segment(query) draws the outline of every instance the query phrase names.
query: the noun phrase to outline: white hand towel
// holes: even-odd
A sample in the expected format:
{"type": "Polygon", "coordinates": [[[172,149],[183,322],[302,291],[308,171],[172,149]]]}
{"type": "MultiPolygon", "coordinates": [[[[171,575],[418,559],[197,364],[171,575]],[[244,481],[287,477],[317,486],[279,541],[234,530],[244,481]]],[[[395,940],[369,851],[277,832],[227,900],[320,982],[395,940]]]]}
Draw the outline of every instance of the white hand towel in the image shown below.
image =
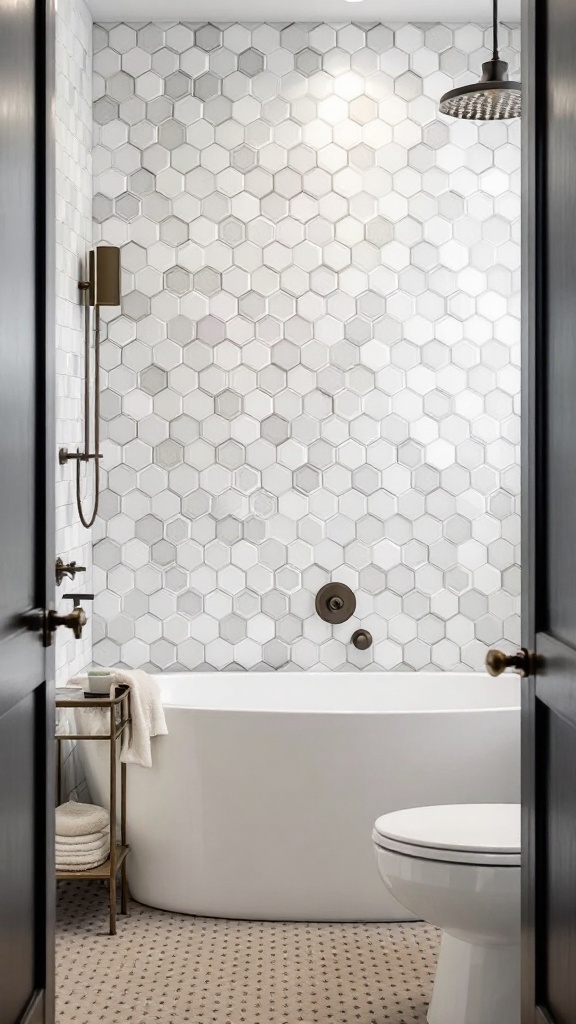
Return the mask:
{"type": "MultiPolygon", "coordinates": [[[[151,738],[160,735],[166,735],[168,731],[166,725],[159,687],[154,678],[142,670],[126,670],[109,668],[105,671],[112,673],[118,685],[127,685],[130,689],[131,729],[124,732],[121,760],[126,763],[131,763],[146,767],[152,767],[151,738]]],[[[94,735],[108,731],[109,712],[96,708],[75,710],[82,730],[94,735]]],[[[83,685],[82,677],[76,677],[68,680],[68,685],[73,686],[83,685]]]]}
{"type": "Polygon", "coordinates": [[[79,863],[83,861],[91,861],[101,854],[108,854],[109,850],[109,843],[101,844],[100,849],[96,851],[81,852],[66,850],[66,854],[61,854],[59,850],[55,858],[62,861],[79,863]]]}
{"type": "Polygon", "coordinates": [[[85,858],[80,859],[75,857],[69,857],[61,859],[56,858],[56,870],[63,871],[79,871],[88,870],[99,866],[104,863],[108,858],[108,852],[87,859],[85,858]]]}
{"type": "MultiPolygon", "coordinates": [[[[121,669],[107,669],[114,677],[117,684],[130,687],[130,714],[132,721],[131,728],[124,731],[120,760],[128,764],[139,765],[143,768],[152,768],[152,750],[151,737],[156,736],[165,736],[168,732],[158,684],[154,678],[140,669],[127,670],[121,669]]],[[[108,732],[110,720],[109,712],[94,708],[75,709],[80,731],[93,735],[108,732]]],[[[69,686],[85,685],[83,677],[78,676],[68,681],[69,686]]]]}
{"type": "Polygon", "coordinates": [[[62,847],[69,846],[73,848],[83,848],[95,842],[101,842],[103,838],[107,838],[109,834],[109,830],[106,829],[80,836],[64,836],[56,834],[56,844],[62,847]]]}
{"type": "Polygon", "coordinates": [[[119,684],[127,685],[130,689],[131,724],[130,735],[123,745],[121,760],[126,763],[132,763],[147,767],[152,767],[151,738],[160,735],[166,735],[168,732],[158,684],[154,678],[142,670],[127,671],[115,669],[108,669],[114,673],[119,684]]]}
{"type": "Polygon", "coordinates": [[[86,868],[90,868],[103,863],[109,858],[109,850],[103,850],[98,852],[94,852],[88,855],[81,857],[64,856],[56,855],[55,864],[58,869],[62,867],[69,870],[74,866],[78,869],[82,870],[86,868]]]}
{"type": "Polygon", "coordinates": [[[107,813],[101,806],[71,801],[58,806],[55,813],[56,819],[56,834],[63,836],[80,836],[100,831],[109,825],[109,818],[107,813]]]}
{"type": "Polygon", "coordinates": [[[55,849],[57,858],[66,859],[68,854],[77,855],[77,854],[94,856],[109,849],[110,843],[108,833],[93,842],[75,845],[63,844],[56,840],[55,849]]]}
{"type": "Polygon", "coordinates": [[[109,854],[110,848],[110,842],[109,835],[105,834],[96,844],[90,844],[93,848],[89,849],[83,848],[74,848],[69,846],[61,847],[56,843],[55,851],[56,863],[73,864],[81,865],[86,864],[91,864],[95,861],[101,862],[106,859],[109,854]]]}
{"type": "Polygon", "coordinates": [[[108,857],[110,848],[109,844],[105,844],[96,850],[91,850],[85,853],[79,854],[66,850],[65,852],[56,850],[55,855],[56,864],[62,863],[90,864],[99,859],[104,860],[108,857]]]}

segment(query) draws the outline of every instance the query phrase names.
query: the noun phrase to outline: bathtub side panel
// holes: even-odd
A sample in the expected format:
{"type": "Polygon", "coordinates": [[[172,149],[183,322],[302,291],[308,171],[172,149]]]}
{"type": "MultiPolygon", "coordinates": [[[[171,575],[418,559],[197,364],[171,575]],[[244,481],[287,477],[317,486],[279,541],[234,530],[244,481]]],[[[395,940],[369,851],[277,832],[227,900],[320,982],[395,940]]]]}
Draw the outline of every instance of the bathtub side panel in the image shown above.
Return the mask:
{"type": "MultiPolygon", "coordinates": [[[[151,770],[128,766],[129,836],[132,848],[128,864],[131,892],[137,900],[154,906],[201,915],[280,920],[406,920],[406,912],[390,897],[379,878],[371,838],[372,823],[381,814],[404,807],[440,803],[477,802],[516,802],[519,798],[519,713],[513,709],[490,712],[392,715],[236,713],[166,708],[170,736],[154,740],[154,766],[151,770]]],[[[96,800],[106,802],[106,761],[97,762],[92,745],[88,755],[88,778],[96,800]]]]}

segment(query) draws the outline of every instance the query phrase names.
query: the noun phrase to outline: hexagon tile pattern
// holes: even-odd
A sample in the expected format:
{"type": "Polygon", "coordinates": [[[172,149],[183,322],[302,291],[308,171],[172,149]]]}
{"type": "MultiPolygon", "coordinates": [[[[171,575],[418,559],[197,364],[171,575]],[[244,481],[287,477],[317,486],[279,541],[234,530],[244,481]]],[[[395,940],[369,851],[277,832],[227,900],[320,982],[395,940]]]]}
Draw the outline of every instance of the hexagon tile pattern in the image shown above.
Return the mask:
{"type": "MultiPolygon", "coordinates": [[[[58,223],[55,252],[56,400],[56,447],[67,446],[72,452],[83,443],[84,324],[83,310],[78,301],[78,269],[92,243],[92,172],[91,166],[92,132],[91,86],[92,70],[92,18],[83,0],[60,0],[55,16],[56,54],[57,68],[54,115],[56,207],[58,223]]],[[[79,579],[81,591],[92,592],[92,533],[82,527],[77,515],[74,466],[56,464],[55,476],[56,552],[66,563],[73,559],[87,568],[79,579]]],[[[92,659],[91,614],[81,639],[77,641],[69,629],[58,630],[54,636],[55,674],[57,685],[65,685],[67,679],[85,669],[92,659]]],[[[91,466],[89,473],[83,475],[83,492],[87,509],[93,507],[93,471],[91,466]]],[[[57,589],[55,596],[60,614],[69,612],[70,603],[61,596],[72,588],[65,586],[57,589]]]]}
{"type": "MultiPolygon", "coordinates": [[[[109,314],[102,356],[106,379],[102,398],[106,480],[94,554],[97,596],[95,662],[180,669],[481,668],[487,645],[519,643],[519,124],[452,122],[438,114],[438,98],[448,87],[473,80],[490,54],[489,29],[476,25],[181,24],[95,25],[94,209],[96,240],[122,246],[123,305],[109,314]],[[356,617],[333,629],[314,615],[314,594],[329,578],[344,581],[358,594],[356,617]],[[358,653],[348,641],[360,624],[374,633],[373,650],[358,653]]],[[[519,68],[519,29],[503,27],[504,58],[519,68]]]]}

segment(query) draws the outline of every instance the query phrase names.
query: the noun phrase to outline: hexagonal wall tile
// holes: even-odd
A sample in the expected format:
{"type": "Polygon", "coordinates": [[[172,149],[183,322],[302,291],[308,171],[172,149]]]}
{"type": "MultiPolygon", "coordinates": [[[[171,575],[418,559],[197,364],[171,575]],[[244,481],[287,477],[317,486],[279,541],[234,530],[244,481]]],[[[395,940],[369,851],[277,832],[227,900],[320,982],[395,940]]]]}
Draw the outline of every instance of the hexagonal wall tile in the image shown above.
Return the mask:
{"type": "MultiPolygon", "coordinates": [[[[126,285],[120,314],[106,321],[102,359],[108,378],[102,397],[107,479],[101,507],[110,531],[95,547],[95,563],[112,595],[125,569],[132,580],[113,606],[102,602],[96,660],[108,660],[126,651],[156,667],[269,667],[479,668],[486,644],[518,641],[518,400],[519,125],[450,123],[436,113],[440,84],[476,73],[485,37],[479,26],[415,25],[148,25],[99,26],[94,65],[102,87],[93,105],[96,137],[94,218],[101,240],[121,244],[126,285]],[[314,619],[313,593],[329,577],[350,581],[376,637],[371,663],[314,619]]],[[[507,59],[517,65],[517,34],[503,25],[507,59]]]]}

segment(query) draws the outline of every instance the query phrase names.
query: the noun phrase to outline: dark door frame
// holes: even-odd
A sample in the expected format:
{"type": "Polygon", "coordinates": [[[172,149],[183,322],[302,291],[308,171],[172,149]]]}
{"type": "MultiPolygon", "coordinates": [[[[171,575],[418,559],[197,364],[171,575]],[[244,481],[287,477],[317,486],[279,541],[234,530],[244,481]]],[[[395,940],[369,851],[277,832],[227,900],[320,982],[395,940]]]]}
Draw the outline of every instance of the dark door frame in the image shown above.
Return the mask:
{"type": "Polygon", "coordinates": [[[55,1024],[55,901],[54,838],[55,777],[54,728],[54,651],[42,647],[42,633],[26,627],[42,621],[37,612],[53,606],[55,589],[55,470],[56,466],[55,311],[56,172],[55,163],[55,0],[34,0],[4,4],[0,2],[7,111],[3,126],[3,199],[6,211],[2,253],[3,294],[2,345],[3,358],[2,373],[2,495],[4,499],[2,520],[3,598],[0,676],[0,721],[4,722],[2,755],[3,868],[5,859],[7,871],[3,876],[1,917],[3,950],[10,950],[1,978],[0,1019],[16,1024],[55,1024]],[[23,530],[12,532],[20,519],[23,530]],[[12,297],[15,282],[22,288],[12,297]]]}
{"type": "MultiPolygon", "coordinates": [[[[38,607],[47,608],[53,606],[55,590],[55,469],[56,465],[55,308],[56,187],[55,144],[56,21],[54,0],[36,0],[36,112],[37,120],[36,143],[36,197],[37,393],[37,416],[36,435],[38,472],[44,474],[37,482],[38,500],[46,502],[44,513],[36,517],[38,534],[35,539],[36,552],[40,555],[35,584],[38,607]]],[[[45,767],[46,816],[45,827],[46,856],[37,860],[39,873],[44,870],[43,877],[37,879],[37,892],[45,894],[43,904],[37,908],[39,924],[43,921],[45,938],[42,960],[37,966],[37,977],[43,984],[43,997],[31,1006],[22,1024],[55,1024],[55,904],[54,829],[55,781],[54,737],[55,721],[54,694],[55,661],[52,647],[46,651],[46,704],[44,716],[44,749],[38,752],[38,764],[45,767]]]]}
{"type": "MultiPolygon", "coordinates": [[[[543,654],[549,661],[557,692],[563,646],[545,633],[548,627],[547,528],[547,425],[546,392],[548,337],[548,296],[547,292],[548,234],[547,174],[550,89],[550,70],[547,65],[549,6],[547,0],[523,0],[522,41],[522,66],[523,116],[522,141],[522,641],[524,648],[537,654],[530,677],[522,685],[522,1024],[551,1024],[551,1017],[543,1005],[547,1002],[545,913],[546,903],[543,878],[549,840],[546,835],[547,773],[546,753],[548,738],[538,708],[544,671],[543,654]],[[540,632],[540,651],[536,641],[540,632]]],[[[571,677],[565,690],[566,704],[574,718],[574,693],[571,677]]],[[[566,86],[576,90],[576,74],[566,86]]]]}
{"type": "MultiPolygon", "coordinates": [[[[537,467],[536,444],[537,391],[535,381],[541,330],[541,272],[540,247],[542,240],[542,167],[539,160],[541,113],[538,104],[536,69],[542,74],[542,65],[535,62],[536,38],[539,25],[538,0],[523,0],[522,37],[522,368],[522,452],[521,456],[522,474],[522,645],[528,650],[534,650],[535,623],[536,518],[532,507],[537,467]]],[[[522,1024],[534,1024],[536,1000],[535,869],[535,799],[534,760],[535,738],[535,678],[531,676],[522,682],[522,940],[522,1024]]]]}

